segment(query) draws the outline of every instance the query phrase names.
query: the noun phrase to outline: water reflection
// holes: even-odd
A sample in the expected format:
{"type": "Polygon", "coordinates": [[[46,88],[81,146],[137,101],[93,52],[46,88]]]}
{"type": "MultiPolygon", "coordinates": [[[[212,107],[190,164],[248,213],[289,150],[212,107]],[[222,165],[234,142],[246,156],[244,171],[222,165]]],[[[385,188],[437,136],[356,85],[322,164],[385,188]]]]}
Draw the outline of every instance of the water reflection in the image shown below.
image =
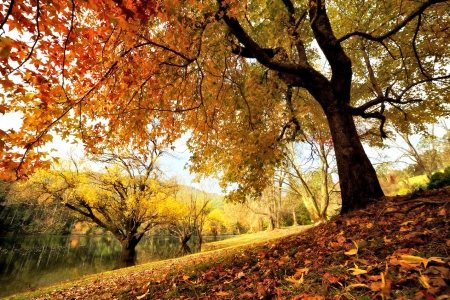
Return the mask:
{"type": "MultiPolygon", "coordinates": [[[[11,294],[53,284],[59,282],[77,278],[87,274],[98,273],[111,270],[116,266],[121,254],[120,244],[113,236],[107,235],[100,236],[52,236],[20,237],[0,237],[0,294],[0,298],[11,294]]],[[[193,253],[200,251],[195,243],[188,243],[189,249],[181,247],[177,239],[172,237],[148,236],[143,238],[136,248],[138,264],[185,255],[189,250],[193,253]]],[[[204,243],[214,239],[206,237],[204,243]]]]}

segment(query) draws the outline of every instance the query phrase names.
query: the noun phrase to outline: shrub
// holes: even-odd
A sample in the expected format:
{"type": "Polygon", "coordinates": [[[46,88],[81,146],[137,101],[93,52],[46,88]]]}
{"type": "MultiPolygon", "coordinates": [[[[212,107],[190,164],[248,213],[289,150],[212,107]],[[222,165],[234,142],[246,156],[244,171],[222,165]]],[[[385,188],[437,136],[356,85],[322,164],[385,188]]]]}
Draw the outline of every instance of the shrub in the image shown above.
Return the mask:
{"type": "Polygon", "coordinates": [[[450,186],[450,167],[448,167],[443,171],[445,172],[437,172],[432,175],[430,179],[430,181],[428,185],[428,189],[434,189],[441,188],[446,186],[450,186]]]}

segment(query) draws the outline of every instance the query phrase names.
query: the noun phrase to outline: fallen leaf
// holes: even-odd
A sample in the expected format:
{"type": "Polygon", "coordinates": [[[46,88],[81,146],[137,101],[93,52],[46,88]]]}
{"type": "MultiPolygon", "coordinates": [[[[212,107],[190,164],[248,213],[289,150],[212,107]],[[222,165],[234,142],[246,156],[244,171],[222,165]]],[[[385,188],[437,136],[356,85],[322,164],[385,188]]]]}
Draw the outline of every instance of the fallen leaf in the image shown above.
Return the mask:
{"type": "Polygon", "coordinates": [[[137,296],[136,299],[138,300],[143,299],[147,297],[148,293],[146,293],[140,296],[137,296]]]}
{"type": "Polygon", "coordinates": [[[446,287],[447,285],[443,278],[439,278],[440,277],[436,278],[429,278],[430,282],[429,280],[430,285],[437,287],[446,287]]]}
{"type": "Polygon", "coordinates": [[[346,252],[343,253],[349,256],[358,254],[358,244],[356,242],[352,241],[354,244],[356,248],[350,250],[346,252]]]}
{"type": "Polygon", "coordinates": [[[366,274],[367,272],[366,270],[357,268],[349,268],[348,271],[351,271],[352,276],[353,275],[357,275],[366,274]]]}
{"type": "Polygon", "coordinates": [[[421,275],[419,278],[419,282],[421,283],[424,288],[429,289],[431,287],[429,283],[430,283],[430,279],[426,276],[425,275],[421,275]]]}
{"type": "Polygon", "coordinates": [[[303,274],[302,274],[300,279],[297,280],[294,276],[290,276],[285,278],[286,281],[293,283],[296,285],[300,284],[304,282],[303,274]]]}
{"type": "Polygon", "coordinates": [[[267,297],[267,292],[265,287],[262,283],[258,283],[257,287],[257,291],[259,299],[263,299],[263,298],[267,297]]]}
{"type": "Polygon", "coordinates": [[[440,274],[442,278],[449,280],[450,280],[450,269],[449,269],[445,267],[432,266],[428,269],[428,273],[430,273],[434,275],[436,275],[440,274]]]}
{"type": "Polygon", "coordinates": [[[365,284],[351,284],[346,287],[347,291],[348,289],[357,288],[369,288],[369,286],[365,284]]]}
{"type": "Polygon", "coordinates": [[[216,292],[216,296],[226,296],[230,294],[228,292],[220,291],[218,292],[216,292]]]}
{"type": "Polygon", "coordinates": [[[373,291],[380,291],[382,288],[382,282],[373,282],[369,284],[369,288],[373,291]]]}
{"type": "Polygon", "coordinates": [[[299,268],[301,269],[296,269],[296,271],[294,275],[293,276],[293,277],[297,277],[303,275],[303,274],[307,275],[309,271],[309,268],[299,268]]]}
{"type": "Polygon", "coordinates": [[[426,268],[429,261],[428,259],[416,256],[408,255],[402,255],[401,258],[402,259],[398,261],[401,263],[405,263],[407,264],[415,267],[421,265],[419,264],[423,264],[425,268],[426,268]]]}
{"type": "Polygon", "coordinates": [[[410,224],[414,222],[412,221],[407,221],[402,223],[399,225],[405,226],[410,224]]]}
{"type": "Polygon", "coordinates": [[[391,243],[392,241],[392,239],[388,239],[387,236],[383,236],[385,237],[383,239],[385,243],[391,243]]]}

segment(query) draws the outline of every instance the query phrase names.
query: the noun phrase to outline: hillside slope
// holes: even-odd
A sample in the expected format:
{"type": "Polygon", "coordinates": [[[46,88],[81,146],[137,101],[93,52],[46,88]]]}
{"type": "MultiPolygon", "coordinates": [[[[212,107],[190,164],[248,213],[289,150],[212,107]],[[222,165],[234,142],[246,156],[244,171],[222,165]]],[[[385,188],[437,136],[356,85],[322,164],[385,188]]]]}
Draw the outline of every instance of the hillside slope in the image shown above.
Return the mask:
{"type": "Polygon", "coordinates": [[[442,189],[407,196],[387,197],[370,205],[366,209],[337,217],[326,223],[318,225],[303,233],[261,243],[212,251],[161,263],[158,267],[120,270],[107,276],[98,275],[92,282],[66,288],[54,288],[44,294],[28,294],[14,299],[25,299],[34,295],[36,299],[428,299],[450,299],[450,189],[442,189]]]}

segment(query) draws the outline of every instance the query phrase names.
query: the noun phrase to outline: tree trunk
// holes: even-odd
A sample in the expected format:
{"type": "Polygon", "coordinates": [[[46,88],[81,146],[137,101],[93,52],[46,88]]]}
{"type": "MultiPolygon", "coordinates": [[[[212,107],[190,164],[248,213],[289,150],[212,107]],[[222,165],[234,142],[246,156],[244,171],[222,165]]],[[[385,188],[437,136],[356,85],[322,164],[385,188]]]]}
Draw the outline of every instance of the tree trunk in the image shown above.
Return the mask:
{"type": "Polygon", "coordinates": [[[187,255],[192,253],[191,249],[190,248],[186,243],[181,243],[179,247],[179,251],[182,256],[187,255]]]}
{"type": "Polygon", "coordinates": [[[315,223],[319,221],[326,220],[326,216],[320,214],[320,211],[317,205],[317,201],[314,195],[308,195],[305,193],[302,197],[305,207],[309,214],[311,220],[315,223]]]}
{"type": "Polygon", "coordinates": [[[122,248],[121,258],[118,265],[118,268],[133,266],[136,264],[136,253],[135,249],[139,241],[139,240],[136,236],[132,236],[124,240],[121,240],[121,244],[122,248]]]}
{"type": "Polygon", "coordinates": [[[299,225],[296,218],[295,207],[292,209],[293,221],[293,226],[297,226],[299,225]]]}
{"type": "Polygon", "coordinates": [[[375,171],[360,141],[352,115],[344,109],[333,109],[328,106],[325,110],[334,145],[340,183],[342,202],[341,214],[360,208],[364,207],[373,199],[384,196],[375,171]]]}
{"type": "Polygon", "coordinates": [[[186,235],[179,236],[179,241],[182,245],[186,245],[187,243],[190,239],[192,235],[192,233],[188,233],[190,234],[184,234],[186,235]]]}

